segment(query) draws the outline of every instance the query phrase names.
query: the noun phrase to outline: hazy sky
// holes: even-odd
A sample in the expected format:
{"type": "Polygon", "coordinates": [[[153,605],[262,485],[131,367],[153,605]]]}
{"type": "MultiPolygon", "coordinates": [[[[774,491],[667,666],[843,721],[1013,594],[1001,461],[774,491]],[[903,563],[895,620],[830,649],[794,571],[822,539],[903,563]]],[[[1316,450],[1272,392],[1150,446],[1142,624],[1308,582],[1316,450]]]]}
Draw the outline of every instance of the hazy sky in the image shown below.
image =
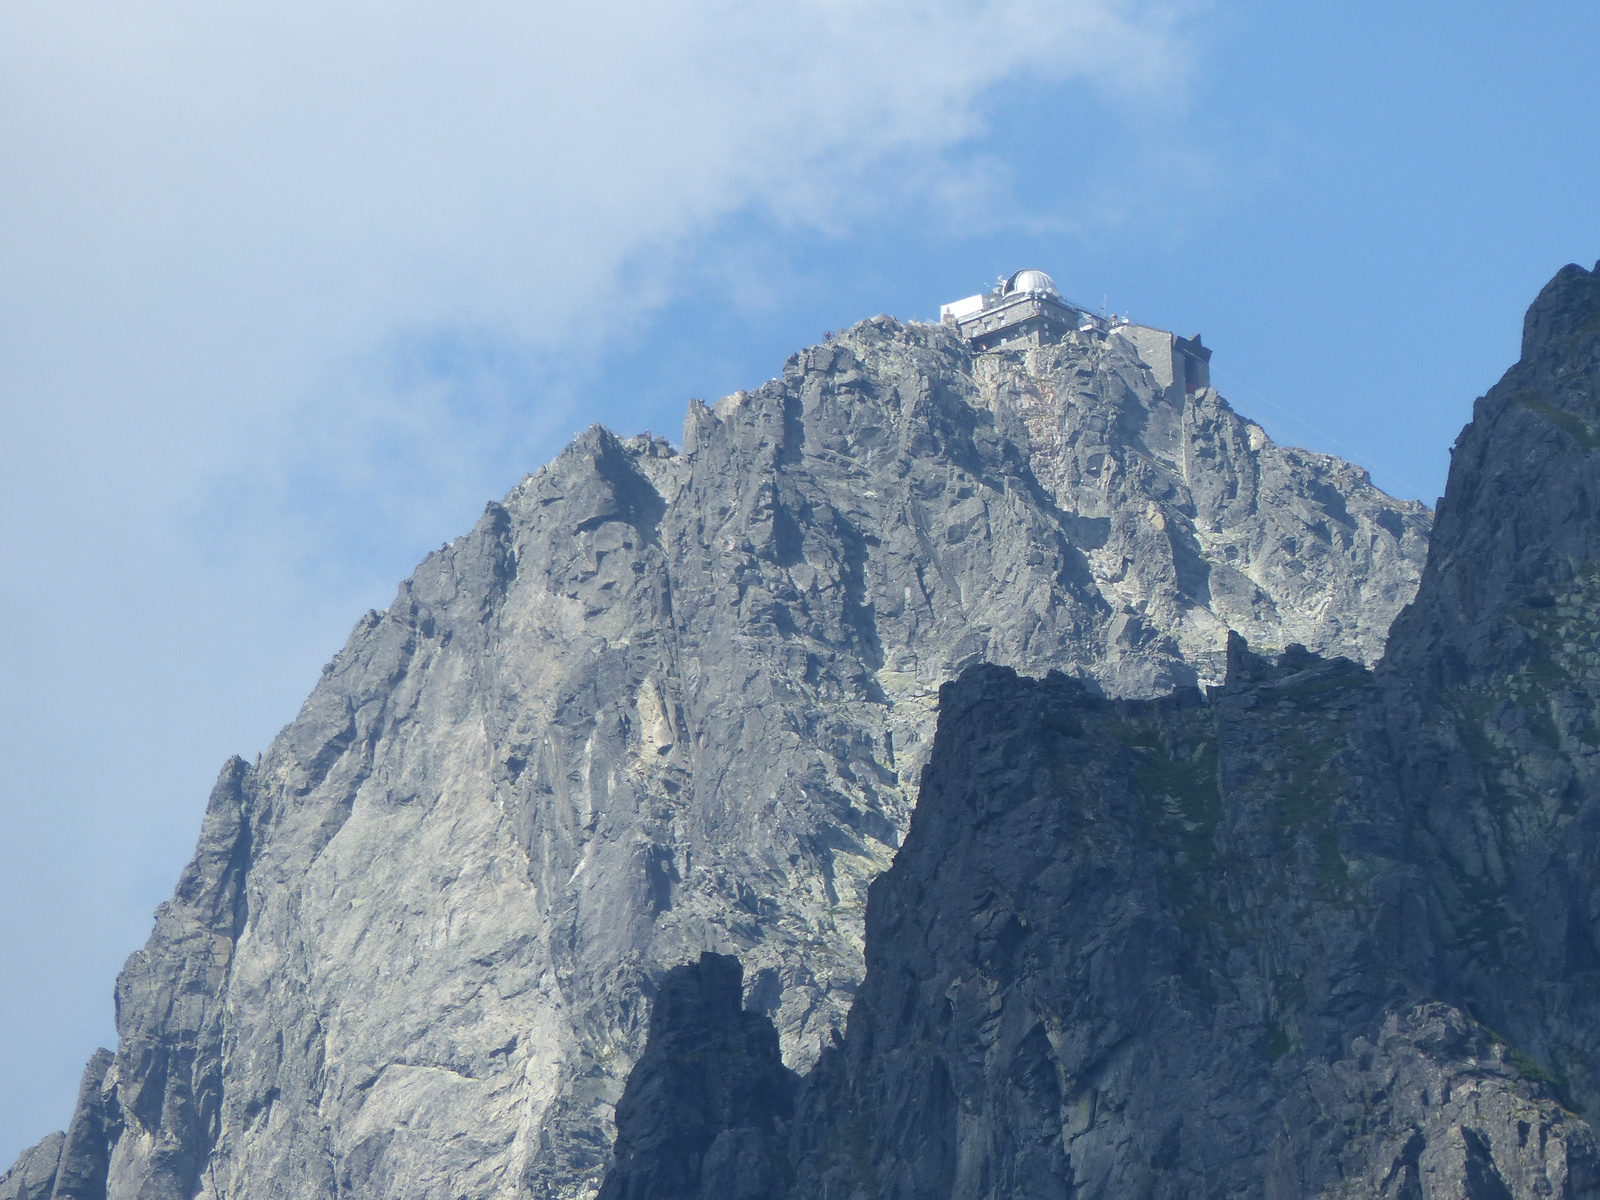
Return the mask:
{"type": "Polygon", "coordinates": [[[784,3],[473,4],[19,0],[0,6],[0,793],[0,1171],[23,1146],[66,1121],[84,1058],[113,1041],[111,983],[191,851],[208,787],[228,754],[256,755],[289,718],[364,609],[385,606],[408,569],[591,421],[678,437],[686,400],[758,384],[822,332],[880,312],[918,318],[1022,265],[1049,270],[1067,295],[1207,340],[1219,389],[1278,438],[1355,458],[1389,491],[1433,502],[1469,405],[1516,357],[1522,309],[1561,264],[1600,258],[1600,5],[1573,3],[1138,3],[1115,0],[793,0],[784,3]]]}

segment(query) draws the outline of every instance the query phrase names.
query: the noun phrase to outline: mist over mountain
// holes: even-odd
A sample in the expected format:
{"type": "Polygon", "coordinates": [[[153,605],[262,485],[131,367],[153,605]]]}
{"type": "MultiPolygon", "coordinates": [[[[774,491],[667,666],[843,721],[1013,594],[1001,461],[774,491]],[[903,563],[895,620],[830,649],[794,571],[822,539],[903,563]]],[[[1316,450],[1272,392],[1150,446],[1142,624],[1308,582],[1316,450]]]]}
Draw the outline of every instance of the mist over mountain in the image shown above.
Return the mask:
{"type": "MultiPolygon", "coordinates": [[[[1213,710],[1157,697],[1238,676],[1240,634],[1258,651],[1341,656],[1362,680],[1420,577],[1433,517],[1422,505],[1390,499],[1340,459],[1277,446],[1213,390],[1174,378],[1169,342],[1101,323],[979,351],[957,329],[877,317],[790,358],[778,379],[688,411],[681,445],[592,428],[418,568],[387,611],[363,617],[294,721],[258,760],[223,765],[192,862],[116,986],[118,1048],[92,1058],[69,1127],[29,1150],[0,1182],[0,1197],[591,1196],[611,1163],[615,1107],[644,1048],[664,979],[708,950],[740,959],[750,1055],[768,1054],[761,1087],[839,1061],[834,1042],[875,985],[864,954],[868,888],[900,851],[924,779],[943,779],[934,734],[942,687],[978,663],[1052,680],[1033,708],[1140,704],[1202,725],[1213,710]]],[[[680,1011],[727,1013],[716,997],[680,1011]]]]}

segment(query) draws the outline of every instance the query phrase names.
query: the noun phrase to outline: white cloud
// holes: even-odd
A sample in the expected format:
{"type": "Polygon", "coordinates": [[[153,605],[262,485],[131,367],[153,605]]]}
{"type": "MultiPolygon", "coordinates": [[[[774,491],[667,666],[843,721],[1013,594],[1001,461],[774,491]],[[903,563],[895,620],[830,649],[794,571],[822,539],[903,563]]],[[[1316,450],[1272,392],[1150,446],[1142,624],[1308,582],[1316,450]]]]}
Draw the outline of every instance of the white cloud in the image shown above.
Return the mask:
{"type": "MultiPolygon", "coordinates": [[[[56,913],[56,951],[0,927],[0,954],[48,976],[73,956],[100,1005],[112,962],[144,918],[95,923],[95,912],[145,898],[136,855],[159,843],[166,873],[222,753],[288,715],[311,655],[325,656],[389,559],[364,553],[393,525],[403,543],[481,494],[484,483],[577,422],[558,380],[530,425],[496,398],[526,385],[542,347],[589,347],[598,312],[661,302],[693,248],[733,214],[756,210],[778,224],[836,230],[905,189],[971,198],[943,156],[983,130],[986,94],[1021,79],[1077,85],[1122,110],[1158,109],[1183,82],[1178,6],[1110,0],[792,0],[788,3],[444,4],[331,0],[254,3],[17,0],[0,8],[0,545],[7,566],[0,654],[18,673],[3,708],[13,740],[1,753],[0,834],[74,848],[76,862],[41,853],[3,885],[56,913]],[[422,361],[435,345],[457,356],[444,371],[422,361]]],[[[38,1108],[28,1073],[56,1069],[7,1044],[0,1071],[22,1108],[0,1112],[0,1149],[42,1131],[12,1118],[38,1108]]],[[[40,1028],[42,1045],[75,1044],[28,995],[0,998],[7,1028],[40,1028]]],[[[73,1005],[53,1002],[62,1022],[81,1019],[73,1005]]]]}
{"type": "Polygon", "coordinates": [[[1172,43],[1173,6],[1092,0],[955,2],[631,3],[598,8],[548,4],[168,3],[15,4],[0,10],[0,212],[0,380],[9,406],[31,413],[9,463],[14,518],[51,494],[36,468],[57,459],[87,461],[125,488],[125,518],[191,499],[197,478],[315,443],[315,428],[283,426],[307,404],[346,405],[337,383],[407,330],[461,329],[512,345],[569,342],[618,305],[618,273],[631,266],[628,301],[645,304],[670,292],[673,254],[733,212],[753,208],[797,225],[837,226],[907,185],[926,197],[958,190],[938,155],[981,129],[985,90],[1021,77],[1083,83],[1121,105],[1148,104],[1168,94],[1183,72],[1172,43]]]}
{"type": "MultiPolygon", "coordinates": [[[[1179,74],[1168,6],[1091,0],[958,2],[636,3],[597,7],[546,4],[168,3],[14,4],[0,12],[1,110],[0,342],[9,401],[77,420],[69,445],[117,451],[148,437],[169,488],[183,491],[197,462],[215,462],[229,436],[323,388],[328,369],[379,348],[397,329],[470,328],[535,342],[568,338],[612,301],[622,266],[711,229],[726,214],[752,206],[801,225],[847,221],[860,198],[894,190],[894,174],[873,168],[933,157],[981,128],[984,90],[1021,76],[1082,81],[1125,104],[1164,95],[1179,74]]],[[[660,278],[631,281],[647,299],[671,285],[660,278]]],[[[48,419],[36,434],[65,450],[59,425],[48,419]]]]}

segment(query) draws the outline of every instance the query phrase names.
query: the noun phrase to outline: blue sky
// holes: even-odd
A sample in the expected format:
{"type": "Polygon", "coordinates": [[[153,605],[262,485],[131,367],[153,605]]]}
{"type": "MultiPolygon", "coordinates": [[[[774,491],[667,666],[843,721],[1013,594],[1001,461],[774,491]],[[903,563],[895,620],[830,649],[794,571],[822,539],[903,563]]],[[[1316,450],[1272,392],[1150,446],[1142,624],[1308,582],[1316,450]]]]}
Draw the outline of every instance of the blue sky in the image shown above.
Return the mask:
{"type": "Polygon", "coordinates": [[[64,1122],[87,1053],[112,1041],[110,985],[191,851],[207,789],[227,754],[256,754],[290,717],[361,611],[385,606],[408,569],[590,421],[678,436],[686,401],[760,383],[822,332],[880,312],[918,318],[1022,265],[1049,270],[1068,295],[1207,340],[1221,391],[1277,437],[1362,461],[1383,488],[1433,502],[1470,403],[1516,358],[1522,309],[1561,264],[1600,258],[1599,8],[1584,3],[1295,5],[1041,0],[806,1],[770,11],[727,3],[620,3],[599,10],[489,2],[467,8],[283,0],[271,6],[106,0],[96,5],[11,5],[0,17],[0,554],[0,836],[9,854],[0,887],[0,1160],[64,1122]]]}

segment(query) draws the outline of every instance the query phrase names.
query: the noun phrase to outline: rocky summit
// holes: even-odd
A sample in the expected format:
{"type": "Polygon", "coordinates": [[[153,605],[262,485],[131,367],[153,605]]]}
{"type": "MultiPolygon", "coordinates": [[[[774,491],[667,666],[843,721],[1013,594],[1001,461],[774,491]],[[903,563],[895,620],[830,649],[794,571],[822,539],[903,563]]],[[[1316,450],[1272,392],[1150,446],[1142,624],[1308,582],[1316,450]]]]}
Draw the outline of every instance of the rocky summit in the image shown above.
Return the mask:
{"type": "MultiPolygon", "coordinates": [[[[843,1035],[803,1081],[781,1074],[774,1050],[740,1063],[735,1078],[766,1080],[761,1129],[703,1118],[680,1146],[706,1149],[652,1197],[707,1197],[718,1152],[752,1154],[750,1199],[1191,1198],[1469,1200],[1600,1197],[1600,881],[1600,272],[1566,267],[1528,311],[1521,361],[1486,395],[1458,442],[1423,581],[1375,669],[1294,646],[1270,659],[1233,640],[1225,685],[1152,699],[1111,699],[1060,673],[1036,680],[983,664],[942,689],[938,730],[909,833],[892,867],[871,886],[866,921],[866,974],[843,1035]]],[[[664,1058],[706,1031],[679,1008],[655,1028],[623,1099],[608,1193],[628,1197],[662,1157],[650,1150],[667,1095],[664,1058]]],[[[733,994],[723,961],[709,957],[673,975],[733,994]]]]}
{"type": "MultiPolygon", "coordinates": [[[[197,853],[116,985],[118,1047],[89,1064],[76,1114],[0,1179],[0,1197],[580,1197],[594,1195],[612,1158],[613,1114],[664,996],[681,995],[660,1017],[713,1013],[749,1025],[706,1052],[757,1063],[739,1096],[813,1068],[833,1042],[861,986],[867,887],[897,852],[929,757],[942,686],[976,663],[1036,676],[1060,673],[1039,695],[1047,710],[1149,700],[1150,770],[1188,779],[1211,713],[1196,702],[1151,700],[1228,674],[1230,635],[1264,652],[1301,644],[1362,680],[1423,569],[1432,514],[1376,491],[1360,469],[1319,454],[1278,447],[1210,389],[1160,382],[1131,339],[1106,328],[977,352],[951,328],[877,318],[795,356],[780,378],[689,411],[679,449],[650,435],[621,439],[597,426],[428,557],[386,611],[359,622],[297,717],[256,762],[223,766],[204,818],[197,853]],[[733,1017],[725,970],[699,989],[673,981],[704,952],[738,957],[733,1017]]],[[[1208,922],[1211,861],[1197,848],[1213,827],[1179,808],[1154,814],[1196,882],[1174,910],[1208,922]]],[[[1322,1009],[1275,1017],[1291,1049],[1277,1061],[1325,1052],[1322,1009]]],[[[1325,856],[1319,799],[1285,820],[1325,856]]],[[[1529,620],[1559,623],[1578,593],[1552,585],[1529,620]]],[[[778,1161],[769,1131],[742,1134],[730,1153],[778,1161]]],[[[1183,958],[1179,941],[1160,962],[1199,979],[1217,963],[1183,958]]],[[[722,1120],[745,1102],[706,1098],[696,1120],[722,1120]]],[[[660,1071],[650,1095],[668,1095],[694,1072],[660,1071]]],[[[1536,405],[1522,415],[1573,436],[1536,405]]],[[[684,1178],[699,1158],[650,1178],[684,1178]]],[[[1285,915],[1285,939],[1311,936],[1285,915]]]]}

